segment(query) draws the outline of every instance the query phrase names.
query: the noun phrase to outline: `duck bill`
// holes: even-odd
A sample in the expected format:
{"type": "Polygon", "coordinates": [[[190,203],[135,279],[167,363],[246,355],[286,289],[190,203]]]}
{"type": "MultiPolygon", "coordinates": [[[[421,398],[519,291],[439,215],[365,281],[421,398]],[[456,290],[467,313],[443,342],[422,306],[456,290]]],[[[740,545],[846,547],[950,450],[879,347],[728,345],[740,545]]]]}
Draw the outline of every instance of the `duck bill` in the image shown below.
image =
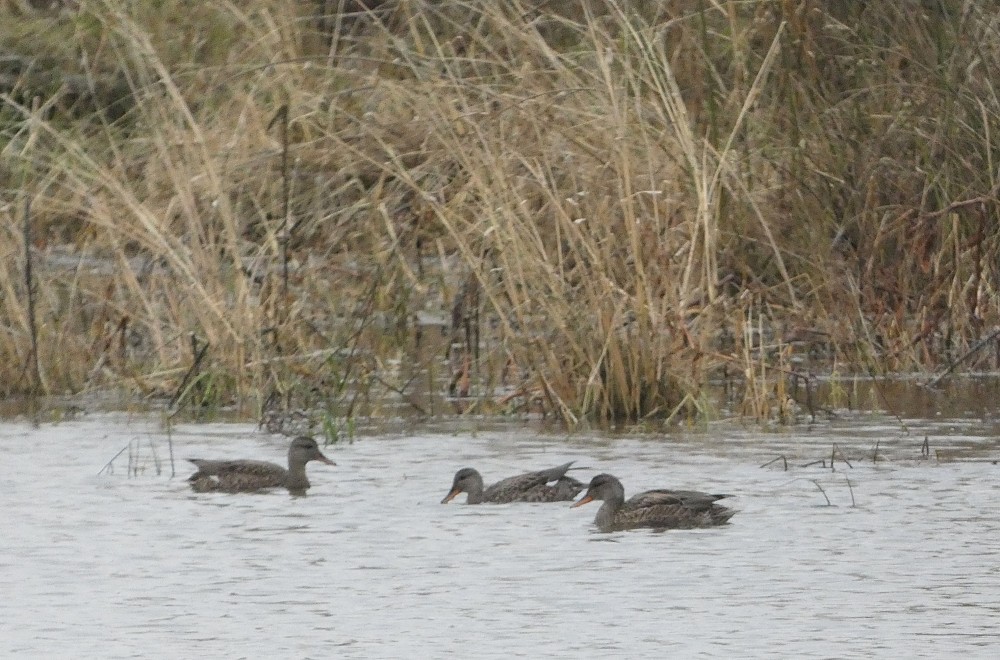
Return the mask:
{"type": "Polygon", "coordinates": [[[572,504],[570,508],[575,508],[591,502],[594,498],[589,494],[584,497],[578,501],[572,504]]]}
{"type": "Polygon", "coordinates": [[[329,465],[336,466],[337,464],[331,460],[321,453],[318,453],[316,460],[329,465]]]}
{"type": "Polygon", "coordinates": [[[441,502],[443,505],[449,502],[453,499],[460,494],[461,490],[456,488],[451,490],[441,502]]]}

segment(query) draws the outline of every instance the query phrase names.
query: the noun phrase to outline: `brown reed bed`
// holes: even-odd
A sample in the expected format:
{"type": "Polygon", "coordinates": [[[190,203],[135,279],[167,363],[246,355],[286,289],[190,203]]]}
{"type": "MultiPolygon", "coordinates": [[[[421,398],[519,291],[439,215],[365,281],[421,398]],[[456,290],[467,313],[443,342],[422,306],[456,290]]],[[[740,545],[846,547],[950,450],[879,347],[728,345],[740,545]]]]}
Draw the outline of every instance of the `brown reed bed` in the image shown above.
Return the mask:
{"type": "Polygon", "coordinates": [[[887,3],[753,2],[488,2],[484,0],[307,2],[263,0],[197,6],[167,1],[154,12],[120,0],[68,3],[55,12],[8,0],[2,41],[12,49],[0,79],[0,315],[1,394],[78,392],[115,387],[195,409],[231,406],[249,414],[300,408],[322,410],[327,421],[363,415],[542,412],[567,422],[685,419],[711,414],[704,391],[710,380],[731,379],[742,393],[737,413],[759,420],[791,418],[791,380],[822,372],[875,375],[939,371],[963,355],[965,370],[996,369],[997,349],[969,351],[998,327],[998,179],[995,144],[1000,116],[1000,24],[986,2],[887,3]]]}

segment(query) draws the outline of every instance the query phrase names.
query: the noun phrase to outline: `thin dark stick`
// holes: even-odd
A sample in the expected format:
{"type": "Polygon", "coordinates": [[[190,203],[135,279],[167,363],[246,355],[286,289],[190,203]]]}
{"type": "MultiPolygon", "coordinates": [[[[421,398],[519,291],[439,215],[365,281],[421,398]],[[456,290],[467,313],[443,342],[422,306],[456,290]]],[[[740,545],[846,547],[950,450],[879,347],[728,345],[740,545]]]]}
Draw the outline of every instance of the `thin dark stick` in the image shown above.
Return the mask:
{"type": "Polygon", "coordinates": [[[23,235],[25,255],[25,280],[27,292],[28,319],[31,344],[31,362],[33,381],[32,390],[35,394],[41,391],[41,377],[39,360],[35,292],[33,270],[32,245],[31,198],[29,194],[25,199],[23,235]]]}
{"type": "Polygon", "coordinates": [[[783,461],[784,471],[787,471],[788,467],[787,459],[784,455],[780,455],[760,466],[760,468],[764,468],[769,466],[779,460],[783,461]]]}
{"type": "Polygon", "coordinates": [[[832,449],[831,458],[831,470],[833,469],[833,465],[834,457],[839,454],[841,460],[849,466],[853,470],[853,465],[848,461],[841,450],[840,450],[838,445],[835,442],[832,449]]]}
{"type": "Polygon", "coordinates": [[[878,461],[878,454],[880,439],[877,439],[875,447],[873,454],[873,459],[872,457],[873,463],[878,461]]]}
{"type": "Polygon", "coordinates": [[[157,477],[162,474],[162,465],[157,454],[156,455],[155,447],[152,437],[148,438],[148,443],[151,453],[157,477]]]}
{"type": "MultiPolygon", "coordinates": [[[[368,291],[363,298],[362,309],[355,314],[361,320],[352,335],[340,344],[347,350],[343,360],[344,368],[334,392],[328,393],[325,398],[327,402],[326,409],[331,410],[330,401],[335,397],[341,397],[343,390],[361,361],[358,357],[361,350],[360,346],[363,335],[375,318],[374,310],[377,300],[377,296],[382,277],[382,266],[377,266],[368,291]]],[[[302,319],[306,326],[316,335],[328,343],[334,342],[321,329],[307,319],[302,319]]],[[[349,415],[362,393],[359,388],[355,393],[349,408],[349,415]]]]}
{"type": "Polygon", "coordinates": [[[883,391],[881,385],[881,381],[878,376],[874,371],[874,369],[869,366],[867,370],[879,399],[886,409],[897,421],[900,427],[905,433],[909,434],[909,428],[883,391]]]}
{"type": "Polygon", "coordinates": [[[856,503],[851,482],[849,478],[845,474],[845,479],[847,483],[851,496],[852,505],[850,506],[855,507],[856,503]]]}
{"type": "Polygon", "coordinates": [[[97,474],[100,475],[107,471],[110,473],[113,472],[112,464],[119,456],[129,449],[131,445],[131,441],[127,444],[112,457],[101,469],[97,474]]]}
{"type": "Polygon", "coordinates": [[[974,354],[979,351],[990,342],[1000,336],[1000,329],[997,329],[985,338],[978,342],[964,354],[955,360],[940,374],[924,385],[929,388],[935,387],[958,366],[974,354]]]}
{"type": "Polygon", "coordinates": [[[278,235],[281,248],[283,287],[283,292],[286,304],[289,286],[289,271],[288,246],[290,239],[291,229],[289,223],[290,201],[290,181],[288,169],[289,151],[289,107],[287,103],[280,107],[268,126],[269,131],[280,119],[281,123],[281,141],[282,145],[281,166],[282,188],[282,219],[278,235]]]}
{"type": "Polygon", "coordinates": [[[176,475],[175,464],[175,459],[173,447],[172,442],[172,434],[170,425],[168,423],[167,428],[167,434],[168,450],[170,462],[171,472],[171,478],[174,478],[176,475]]]}
{"type": "Polygon", "coordinates": [[[428,413],[416,402],[406,396],[406,390],[412,382],[413,382],[419,377],[420,373],[412,374],[402,386],[396,386],[384,379],[376,373],[373,373],[372,376],[374,380],[378,382],[384,387],[390,391],[398,395],[402,398],[421,415],[427,416],[428,413]]]}
{"type": "Polygon", "coordinates": [[[807,407],[810,413],[811,421],[816,422],[816,412],[813,400],[812,383],[808,375],[804,376],[806,395],[806,401],[807,407]]]}
{"type": "Polygon", "coordinates": [[[211,343],[206,342],[199,350],[198,341],[194,333],[191,333],[190,337],[194,358],[193,362],[176,390],[174,395],[170,401],[168,407],[172,408],[180,399],[193,376],[197,373],[211,343]]]}
{"type": "Polygon", "coordinates": [[[810,416],[810,421],[814,423],[816,420],[816,408],[813,401],[811,381],[810,377],[806,374],[801,374],[797,372],[791,372],[790,376],[792,383],[790,398],[795,402],[799,402],[799,382],[801,379],[804,383],[805,395],[805,404],[810,416]]]}
{"type": "Polygon", "coordinates": [[[822,487],[817,480],[812,480],[812,481],[820,491],[823,495],[826,501],[828,506],[832,504],[825,492],[825,491],[822,487]]]}
{"type": "Polygon", "coordinates": [[[925,458],[929,458],[929,452],[930,454],[929,445],[929,438],[925,435],[924,441],[921,447],[921,456],[925,458]]]}
{"type": "MultiPolygon", "coordinates": [[[[985,195],[969,199],[956,201],[943,208],[933,212],[926,212],[920,213],[920,218],[935,218],[949,215],[955,210],[965,207],[979,204],[983,205],[992,204],[996,202],[997,195],[1000,194],[1000,182],[997,182],[991,190],[985,195]]],[[[916,210],[912,209],[903,216],[910,217],[916,210]]]]}
{"type": "MultiPolygon", "coordinates": [[[[427,391],[429,414],[433,417],[435,413],[435,402],[437,394],[435,379],[437,361],[431,359],[427,367],[427,391]]],[[[414,327],[418,329],[420,328],[419,322],[415,322],[414,327]]],[[[419,341],[417,347],[415,347],[418,354],[420,353],[419,348],[419,341]]]]}
{"type": "Polygon", "coordinates": [[[824,469],[826,466],[825,459],[819,459],[814,461],[813,461],[802,466],[804,468],[813,466],[819,464],[821,464],[824,469]]]}

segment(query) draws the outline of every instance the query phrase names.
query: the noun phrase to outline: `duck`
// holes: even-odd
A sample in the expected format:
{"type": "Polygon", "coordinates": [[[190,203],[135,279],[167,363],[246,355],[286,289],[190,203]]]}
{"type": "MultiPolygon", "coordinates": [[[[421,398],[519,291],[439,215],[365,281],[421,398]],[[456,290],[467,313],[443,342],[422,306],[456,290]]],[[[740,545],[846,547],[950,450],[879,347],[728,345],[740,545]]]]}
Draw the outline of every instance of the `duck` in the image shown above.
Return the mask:
{"type": "Polygon", "coordinates": [[[576,508],[595,500],[603,501],[594,521],[599,530],[606,533],[641,528],[652,528],[657,530],[703,528],[726,524],[736,512],[715,502],[732,496],[727,494],[714,494],[697,491],[658,489],[641,492],[626,501],[624,488],[620,480],[609,474],[600,474],[593,477],[584,496],[570,507],[576,508]]]}
{"type": "Polygon", "coordinates": [[[310,486],[305,469],[307,463],[314,460],[330,465],[337,464],[324,456],[315,440],[308,436],[300,436],[293,439],[289,447],[287,469],[275,463],[255,460],[211,460],[192,458],[186,459],[199,468],[188,480],[195,492],[209,492],[244,493],[284,487],[293,495],[303,495],[310,486]]]}
{"type": "Polygon", "coordinates": [[[446,504],[463,492],[468,493],[467,504],[491,503],[572,501],[585,488],[582,482],[565,475],[574,461],[552,468],[518,475],[504,479],[486,488],[482,477],[478,471],[472,468],[462,468],[455,474],[452,487],[441,503],[446,504]]]}

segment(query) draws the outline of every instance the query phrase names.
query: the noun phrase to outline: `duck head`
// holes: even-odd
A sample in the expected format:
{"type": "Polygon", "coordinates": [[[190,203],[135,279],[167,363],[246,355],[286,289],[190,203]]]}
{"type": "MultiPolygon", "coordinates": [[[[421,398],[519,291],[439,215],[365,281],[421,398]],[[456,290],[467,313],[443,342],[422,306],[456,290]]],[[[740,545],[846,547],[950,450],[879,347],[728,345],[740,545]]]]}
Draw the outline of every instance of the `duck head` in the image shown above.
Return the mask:
{"type": "Polygon", "coordinates": [[[474,494],[481,494],[483,487],[483,481],[481,476],[478,471],[472,468],[463,468],[456,473],[450,490],[441,503],[447,503],[463,492],[469,493],[470,497],[474,494]]]}
{"type": "Polygon", "coordinates": [[[615,477],[609,474],[599,474],[592,478],[589,484],[588,489],[583,498],[574,503],[571,508],[578,507],[595,500],[601,500],[624,499],[624,489],[620,481],[615,477]]]}
{"type": "Polygon", "coordinates": [[[306,436],[299,436],[292,441],[289,450],[289,465],[305,465],[307,462],[315,460],[330,465],[336,465],[336,463],[325,456],[320,450],[318,444],[313,438],[306,436]]]}

